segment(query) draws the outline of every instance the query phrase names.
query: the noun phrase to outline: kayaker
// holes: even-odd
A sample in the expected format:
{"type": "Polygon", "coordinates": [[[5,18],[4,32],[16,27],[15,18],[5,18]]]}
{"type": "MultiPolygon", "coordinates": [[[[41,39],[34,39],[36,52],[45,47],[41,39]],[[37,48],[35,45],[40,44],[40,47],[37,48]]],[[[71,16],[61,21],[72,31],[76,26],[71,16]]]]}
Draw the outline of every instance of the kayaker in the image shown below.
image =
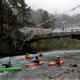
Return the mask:
{"type": "Polygon", "coordinates": [[[42,57],[43,56],[41,52],[39,55],[39,57],[42,57]]]}
{"type": "Polygon", "coordinates": [[[56,59],[54,59],[59,66],[60,64],[60,57],[58,55],[56,59]]]}
{"type": "Polygon", "coordinates": [[[6,67],[5,68],[13,67],[12,66],[11,61],[7,61],[9,62],[6,64],[1,64],[6,67]]]}
{"type": "Polygon", "coordinates": [[[31,57],[30,58],[29,53],[26,53],[26,58],[30,59],[31,57]]]}
{"type": "Polygon", "coordinates": [[[36,56],[34,61],[32,62],[39,63],[40,62],[40,58],[39,60],[38,56],[36,56]]]}

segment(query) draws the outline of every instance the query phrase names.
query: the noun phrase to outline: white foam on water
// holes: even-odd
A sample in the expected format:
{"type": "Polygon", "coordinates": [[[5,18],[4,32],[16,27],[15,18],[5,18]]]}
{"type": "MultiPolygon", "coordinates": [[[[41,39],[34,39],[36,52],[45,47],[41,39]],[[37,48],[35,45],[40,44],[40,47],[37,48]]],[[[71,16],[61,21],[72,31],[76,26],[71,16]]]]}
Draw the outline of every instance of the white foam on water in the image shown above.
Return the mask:
{"type": "Polygon", "coordinates": [[[0,72],[0,76],[8,74],[10,72],[2,72],[1,74],[0,72]]]}

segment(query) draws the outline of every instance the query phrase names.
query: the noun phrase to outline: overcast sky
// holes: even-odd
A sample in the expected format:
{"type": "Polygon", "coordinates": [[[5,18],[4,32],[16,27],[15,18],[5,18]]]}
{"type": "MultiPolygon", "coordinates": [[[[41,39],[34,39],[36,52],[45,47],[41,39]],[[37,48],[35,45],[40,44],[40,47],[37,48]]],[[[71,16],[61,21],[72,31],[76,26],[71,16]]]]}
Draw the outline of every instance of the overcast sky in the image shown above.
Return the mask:
{"type": "Polygon", "coordinates": [[[69,14],[79,13],[80,11],[80,7],[76,9],[73,11],[71,11],[71,9],[79,5],[80,5],[80,0],[24,0],[26,1],[26,5],[27,3],[31,8],[31,9],[35,10],[40,8],[46,10],[50,13],[71,13],[69,14]]]}

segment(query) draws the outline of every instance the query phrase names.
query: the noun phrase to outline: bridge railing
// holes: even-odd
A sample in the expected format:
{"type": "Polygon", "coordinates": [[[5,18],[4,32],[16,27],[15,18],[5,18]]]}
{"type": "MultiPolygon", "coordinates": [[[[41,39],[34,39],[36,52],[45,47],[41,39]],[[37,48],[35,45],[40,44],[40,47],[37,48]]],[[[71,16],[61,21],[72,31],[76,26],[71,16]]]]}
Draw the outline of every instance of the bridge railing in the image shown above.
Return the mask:
{"type": "Polygon", "coordinates": [[[80,32],[80,29],[72,29],[71,32],[80,32]]]}
{"type": "Polygon", "coordinates": [[[29,34],[31,35],[25,40],[30,41],[32,39],[38,37],[36,38],[40,37],[53,36],[51,35],[55,36],[59,34],[64,34],[64,35],[68,34],[72,34],[78,32],[80,32],[80,28],[78,27],[79,28],[74,27],[76,28],[65,28],[64,31],[59,28],[55,29],[51,29],[47,30],[48,29],[43,29],[40,31],[34,31],[36,30],[30,31],[30,33],[29,32],[25,34],[29,34]],[[40,36],[43,34],[47,35],[45,36],[40,36]]]}

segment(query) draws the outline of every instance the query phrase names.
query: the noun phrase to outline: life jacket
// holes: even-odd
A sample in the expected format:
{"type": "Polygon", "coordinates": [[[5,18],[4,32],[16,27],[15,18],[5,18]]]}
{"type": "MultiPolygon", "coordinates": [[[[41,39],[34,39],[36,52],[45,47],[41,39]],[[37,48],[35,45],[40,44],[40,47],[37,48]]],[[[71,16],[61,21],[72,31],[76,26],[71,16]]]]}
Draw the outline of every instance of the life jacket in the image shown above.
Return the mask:
{"type": "Polygon", "coordinates": [[[60,59],[56,59],[55,58],[56,62],[60,62],[60,59]]]}
{"type": "Polygon", "coordinates": [[[12,67],[12,64],[10,63],[8,63],[8,67],[12,67]]]}
{"type": "Polygon", "coordinates": [[[12,66],[12,64],[6,63],[8,64],[1,64],[6,67],[5,68],[13,67],[12,66]]]}
{"type": "Polygon", "coordinates": [[[40,61],[40,59],[36,59],[32,62],[39,63],[40,61]]]}
{"type": "Polygon", "coordinates": [[[40,61],[40,59],[36,59],[36,61],[40,61]]]}
{"type": "Polygon", "coordinates": [[[29,55],[25,57],[27,58],[32,58],[29,56],[29,55]]]}

